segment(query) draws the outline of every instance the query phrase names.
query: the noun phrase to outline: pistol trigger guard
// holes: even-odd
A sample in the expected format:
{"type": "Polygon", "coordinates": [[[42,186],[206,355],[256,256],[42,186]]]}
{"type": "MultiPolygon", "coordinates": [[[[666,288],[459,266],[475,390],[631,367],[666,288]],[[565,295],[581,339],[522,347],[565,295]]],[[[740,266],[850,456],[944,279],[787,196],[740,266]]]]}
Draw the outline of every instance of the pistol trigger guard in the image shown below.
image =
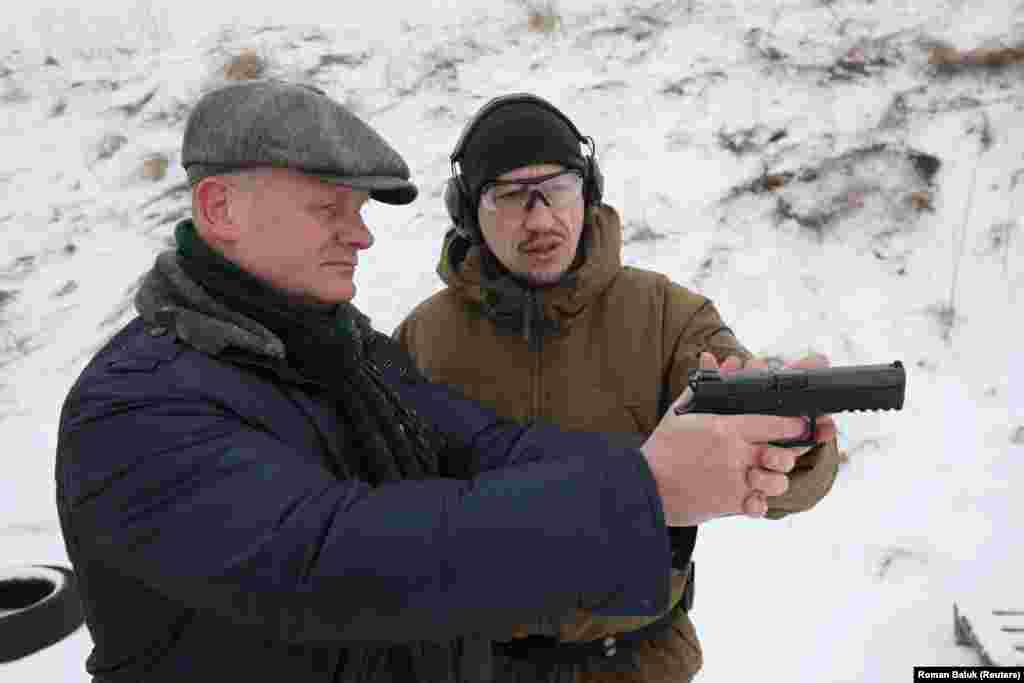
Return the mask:
{"type": "Polygon", "coordinates": [[[816,441],[812,439],[809,440],[805,439],[793,439],[795,440],[783,441],[773,441],[765,442],[769,445],[782,448],[811,447],[818,445],[816,441]]]}
{"type": "Polygon", "coordinates": [[[812,443],[808,445],[816,444],[816,423],[817,415],[811,414],[805,417],[809,420],[809,435],[805,438],[812,443]]]}
{"type": "Polygon", "coordinates": [[[771,441],[767,442],[769,445],[782,448],[813,447],[818,445],[816,427],[816,415],[812,414],[801,417],[809,421],[809,434],[800,438],[791,440],[771,441]]]}

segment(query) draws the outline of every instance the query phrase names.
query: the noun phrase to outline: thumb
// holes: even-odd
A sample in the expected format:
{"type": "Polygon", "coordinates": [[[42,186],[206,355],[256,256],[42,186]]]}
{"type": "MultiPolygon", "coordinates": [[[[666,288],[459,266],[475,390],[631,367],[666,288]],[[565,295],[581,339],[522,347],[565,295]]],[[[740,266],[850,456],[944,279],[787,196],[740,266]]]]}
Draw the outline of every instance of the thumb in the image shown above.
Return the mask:
{"type": "Polygon", "coordinates": [[[717,370],[719,367],[716,357],[712,353],[705,351],[700,354],[699,363],[700,370],[717,370]]]}
{"type": "Polygon", "coordinates": [[[691,388],[688,385],[685,389],[673,403],[668,410],[667,415],[680,415],[685,414],[688,410],[693,398],[693,393],[691,388]]]}

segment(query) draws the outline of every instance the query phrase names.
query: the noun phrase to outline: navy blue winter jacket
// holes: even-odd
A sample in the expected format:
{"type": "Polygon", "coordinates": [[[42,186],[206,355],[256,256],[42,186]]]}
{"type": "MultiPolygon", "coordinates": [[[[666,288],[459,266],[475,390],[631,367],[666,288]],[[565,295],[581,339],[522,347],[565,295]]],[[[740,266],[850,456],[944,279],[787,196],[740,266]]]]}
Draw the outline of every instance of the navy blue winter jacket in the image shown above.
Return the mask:
{"type": "Polygon", "coordinates": [[[542,614],[563,614],[579,606],[609,615],[656,614],[668,604],[669,542],[655,482],[640,452],[600,435],[562,433],[547,425],[510,423],[438,384],[406,382],[392,369],[384,375],[403,400],[439,429],[473,448],[476,474],[472,478],[405,481],[373,489],[361,481],[335,479],[323,465],[324,455],[339,445],[337,417],[320,386],[279,372],[256,355],[215,356],[198,351],[170,333],[150,333],[139,318],[127,326],[91,361],[68,395],[61,416],[56,471],[59,514],[69,556],[78,575],[94,649],[86,664],[95,681],[332,681],[343,666],[346,645],[451,639],[465,634],[500,633],[542,614]]]}

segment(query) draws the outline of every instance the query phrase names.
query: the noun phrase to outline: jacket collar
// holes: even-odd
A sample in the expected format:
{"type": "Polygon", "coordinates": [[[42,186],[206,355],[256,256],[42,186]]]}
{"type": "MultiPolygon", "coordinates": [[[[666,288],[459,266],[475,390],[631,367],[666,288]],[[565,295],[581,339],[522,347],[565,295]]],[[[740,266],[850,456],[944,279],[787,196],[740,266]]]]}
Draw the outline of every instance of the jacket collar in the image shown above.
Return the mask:
{"type": "Polygon", "coordinates": [[[229,348],[281,362],[286,355],[283,341],[264,326],[245,316],[231,310],[211,296],[185,273],[178,262],[176,251],[164,251],[157,257],[155,265],[143,278],[134,300],[137,311],[148,327],[166,328],[186,343],[209,355],[219,355],[229,348]]]}

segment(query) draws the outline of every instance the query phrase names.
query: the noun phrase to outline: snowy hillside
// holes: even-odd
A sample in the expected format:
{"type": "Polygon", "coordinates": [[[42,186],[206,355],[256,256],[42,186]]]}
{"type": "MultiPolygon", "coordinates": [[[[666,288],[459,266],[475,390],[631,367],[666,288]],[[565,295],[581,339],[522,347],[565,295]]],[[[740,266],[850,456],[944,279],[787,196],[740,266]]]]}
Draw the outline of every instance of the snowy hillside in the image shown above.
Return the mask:
{"type": "MultiPolygon", "coordinates": [[[[1019,58],[1010,48],[1024,44],[1024,4],[1001,0],[700,0],[599,4],[567,0],[531,16],[527,0],[426,11],[363,31],[357,18],[300,25],[281,12],[274,21],[152,41],[132,35],[77,50],[68,42],[0,52],[0,440],[6,476],[0,477],[0,566],[66,561],[53,502],[52,468],[58,412],[66,391],[92,352],[131,317],[135,286],[189,207],[179,148],[185,118],[199,94],[231,77],[257,74],[314,82],[371,122],[407,158],[422,195],[410,207],[372,206],[366,215],[377,241],[359,265],[357,305],[388,333],[416,303],[441,288],[434,270],[447,220],[441,196],[451,150],[464,123],[488,98],[526,90],[553,100],[596,142],[609,202],[621,212],[626,228],[625,263],[660,271],[712,298],[744,344],[760,355],[782,360],[822,351],[837,365],[903,361],[909,373],[904,411],[836,416],[847,460],[832,492],[814,511],[779,522],[732,519],[706,525],[695,556],[701,569],[693,617],[706,650],[702,681],[907,681],[913,666],[976,664],[977,656],[953,643],[952,602],[982,587],[995,606],[1024,608],[1024,234],[1024,64],[984,65],[990,57],[1019,58]]],[[[0,680],[88,681],[83,662],[91,647],[84,629],[49,650],[0,667],[0,680]]]]}

